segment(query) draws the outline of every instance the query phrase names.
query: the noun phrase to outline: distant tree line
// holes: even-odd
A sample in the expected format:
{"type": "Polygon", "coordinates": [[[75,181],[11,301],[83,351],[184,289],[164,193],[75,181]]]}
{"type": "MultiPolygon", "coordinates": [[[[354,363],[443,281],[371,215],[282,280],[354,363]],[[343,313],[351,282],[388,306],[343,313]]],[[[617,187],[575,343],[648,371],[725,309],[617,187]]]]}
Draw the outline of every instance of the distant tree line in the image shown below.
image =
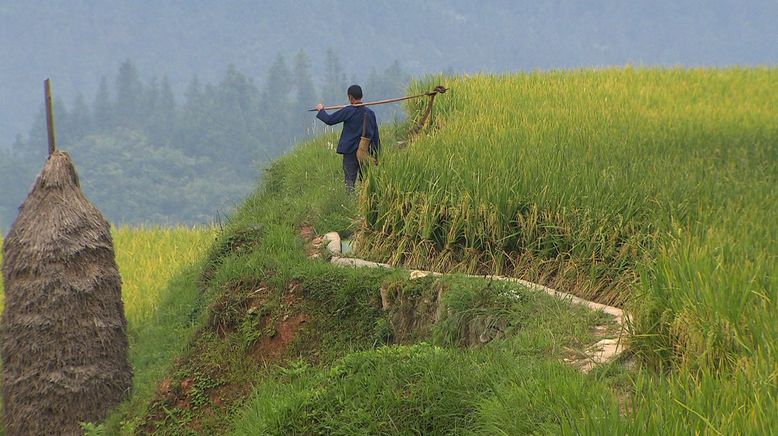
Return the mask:
{"type": "MultiPolygon", "coordinates": [[[[140,224],[202,223],[214,220],[217,211],[226,212],[251,190],[259,174],[259,168],[289,149],[290,145],[323,130],[307,110],[320,101],[330,104],[346,102],[345,90],[352,82],[362,84],[368,99],[379,99],[402,94],[409,78],[397,61],[382,70],[375,69],[362,81],[347,75],[334,51],[328,50],[323,72],[315,77],[307,54],[301,50],[289,61],[279,53],[260,85],[230,65],[219,82],[204,84],[193,76],[182,95],[177,97],[169,77],[144,79],[132,61],[123,61],[112,81],[103,76],[91,105],[80,94],[68,106],[60,99],[54,99],[55,120],[59,147],[71,154],[80,172],[83,188],[92,201],[115,223],[140,224]]],[[[26,138],[19,136],[9,150],[0,147],[0,230],[7,230],[46,155],[45,113],[41,109],[26,138]]],[[[401,115],[396,106],[379,114],[384,121],[401,115]]]]}

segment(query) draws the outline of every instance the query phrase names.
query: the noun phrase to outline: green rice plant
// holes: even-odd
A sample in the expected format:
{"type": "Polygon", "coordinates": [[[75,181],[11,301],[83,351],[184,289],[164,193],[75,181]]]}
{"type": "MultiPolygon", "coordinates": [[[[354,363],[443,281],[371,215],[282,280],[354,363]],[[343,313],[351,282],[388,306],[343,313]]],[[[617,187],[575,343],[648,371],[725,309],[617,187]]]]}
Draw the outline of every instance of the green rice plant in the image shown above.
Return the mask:
{"type": "MultiPolygon", "coordinates": [[[[429,132],[412,140],[404,150],[386,150],[379,167],[369,173],[361,191],[360,211],[365,220],[357,235],[361,254],[377,259],[419,268],[507,274],[542,283],[605,303],[628,304],[635,313],[634,350],[659,367],[671,362],[689,368],[728,367],[775,336],[774,314],[778,312],[778,243],[778,223],[778,70],[769,68],[689,69],[624,69],[560,71],[448,78],[435,76],[413,85],[412,92],[444,81],[451,91],[436,101],[436,112],[429,132]]],[[[421,112],[423,102],[410,102],[411,120],[421,112]]]]}
{"type": "Polygon", "coordinates": [[[667,378],[659,378],[646,372],[639,373],[633,382],[633,394],[624,400],[620,409],[606,403],[593,403],[589,409],[576,420],[568,420],[563,423],[564,433],[601,435],[624,434],[696,434],[719,435],[739,434],[748,435],[772,435],[778,425],[778,416],[775,412],[777,404],[776,369],[773,362],[765,359],[759,359],[747,363],[743,362],[733,373],[726,376],[712,372],[694,374],[684,371],[667,378]]]}

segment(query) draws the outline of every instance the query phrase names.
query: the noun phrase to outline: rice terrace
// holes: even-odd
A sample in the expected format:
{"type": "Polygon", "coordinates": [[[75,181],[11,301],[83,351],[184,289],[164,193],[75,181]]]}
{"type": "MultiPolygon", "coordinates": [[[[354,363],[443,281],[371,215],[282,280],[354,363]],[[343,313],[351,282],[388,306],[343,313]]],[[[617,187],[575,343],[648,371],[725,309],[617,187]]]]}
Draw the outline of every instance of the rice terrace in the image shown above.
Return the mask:
{"type": "MultiPolygon", "coordinates": [[[[757,44],[749,32],[725,29],[730,44],[707,30],[735,13],[723,1],[695,20],[672,21],[694,11],[623,7],[611,12],[569,1],[552,7],[437,2],[433,5],[375,3],[370,10],[348,4],[363,19],[399,13],[410,35],[371,35],[358,22],[330,34],[315,23],[325,18],[338,23],[327,6],[316,5],[289,20],[288,5],[260,7],[268,16],[204,2],[201,9],[158,5],[147,36],[203,39],[198,28],[230,9],[236,36],[257,22],[281,35],[274,63],[264,41],[242,51],[267,62],[267,83],[258,87],[232,63],[220,83],[195,77],[186,87],[167,78],[143,80],[133,62],[122,59],[114,90],[104,76],[91,109],[84,101],[66,107],[49,88],[31,134],[0,153],[0,172],[25,180],[24,197],[10,176],[0,182],[15,208],[0,203],[2,414],[0,434],[321,435],[426,434],[767,435],[778,433],[778,65],[775,48],[757,44]],[[283,52],[302,43],[272,23],[275,16],[291,29],[311,24],[308,35],[348,46],[356,33],[370,39],[370,62],[395,55],[419,68],[403,74],[400,61],[369,73],[347,59],[345,72],[332,48],[313,60],[326,66],[315,83],[302,47],[288,69],[283,52]],[[471,22],[487,16],[494,27],[516,33],[502,15],[537,26],[514,34],[515,48],[471,22]],[[656,36],[674,49],[657,52],[641,21],[671,23],[656,36]],[[529,63],[474,67],[463,58],[485,63],[496,54],[529,63]],[[646,54],[646,63],[603,55],[634,50],[646,54]],[[614,36],[609,45],[596,37],[606,24],[614,36]],[[180,24],[158,35],[155,27],[173,18],[180,24]],[[422,26],[409,11],[437,18],[422,26]],[[474,46],[457,34],[464,28],[473,32],[474,46]],[[556,51],[540,52],[540,33],[556,51]],[[440,50],[424,46],[423,34],[439,43],[440,50]],[[436,55],[451,50],[449,69],[436,55]],[[637,27],[621,32],[617,18],[637,27]]],[[[762,31],[778,9],[753,3],[737,18],[762,31]]],[[[120,13],[81,4],[93,17],[143,17],[147,9],[116,4],[120,13]]],[[[228,44],[244,47],[214,26],[215,42],[196,46],[215,59],[228,44]]],[[[176,50],[163,63],[202,66],[176,50]]]]}

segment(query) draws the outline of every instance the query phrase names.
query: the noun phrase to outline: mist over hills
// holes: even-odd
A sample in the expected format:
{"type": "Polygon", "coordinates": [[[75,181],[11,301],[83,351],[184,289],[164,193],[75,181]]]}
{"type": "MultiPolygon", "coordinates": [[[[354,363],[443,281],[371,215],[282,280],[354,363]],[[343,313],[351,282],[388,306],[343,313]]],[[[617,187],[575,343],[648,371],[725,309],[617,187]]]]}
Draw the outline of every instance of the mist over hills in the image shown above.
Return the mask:
{"type": "Polygon", "coordinates": [[[624,64],[685,65],[778,64],[778,2],[767,0],[713,0],[612,2],[572,0],[545,2],[499,0],[480,2],[462,0],[386,1],[327,0],[312,2],[225,0],[155,2],[149,0],[105,2],[90,0],[20,2],[4,0],[0,3],[0,102],[0,144],[9,145],[17,133],[25,133],[40,105],[42,78],[51,77],[58,95],[71,101],[79,91],[90,101],[102,77],[113,73],[120,62],[131,58],[146,76],[169,76],[175,90],[180,91],[194,74],[205,82],[217,81],[230,63],[247,76],[264,78],[279,52],[289,57],[304,48],[314,65],[323,65],[325,50],[331,47],[340,58],[347,74],[362,77],[374,67],[382,69],[398,58],[404,69],[414,74],[447,70],[456,72],[507,71],[624,64]]]}
{"type": "MultiPolygon", "coordinates": [[[[8,228],[46,154],[45,126],[42,109],[42,80],[52,77],[59,144],[71,153],[80,171],[85,192],[114,224],[191,224],[207,222],[224,213],[248,194],[264,167],[297,141],[316,133],[323,127],[305,110],[320,100],[330,104],[345,102],[344,89],[353,82],[363,83],[367,100],[401,95],[409,77],[432,73],[500,72],[620,65],[709,66],[778,64],[778,2],[767,0],[669,0],[617,2],[586,0],[528,1],[404,0],[382,1],[330,0],[299,2],[231,0],[171,1],[0,1],[0,233],[8,228]]],[[[392,120],[401,106],[389,105],[377,110],[382,121],[392,120]]]]}

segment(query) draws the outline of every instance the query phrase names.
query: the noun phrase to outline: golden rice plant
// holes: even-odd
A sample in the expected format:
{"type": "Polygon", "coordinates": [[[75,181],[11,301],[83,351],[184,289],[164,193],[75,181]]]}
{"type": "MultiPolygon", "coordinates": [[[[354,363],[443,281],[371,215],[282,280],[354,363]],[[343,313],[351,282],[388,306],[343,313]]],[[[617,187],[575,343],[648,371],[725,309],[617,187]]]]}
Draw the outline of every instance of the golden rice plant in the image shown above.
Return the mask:
{"type": "Polygon", "coordinates": [[[215,237],[215,230],[208,228],[171,227],[154,227],[144,228],[120,227],[114,230],[114,241],[118,266],[123,280],[122,292],[128,321],[131,324],[142,322],[155,312],[159,299],[159,290],[164,288],[168,279],[183,267],[193,264],[201,258],[215,237]]]}
{"type": "MultiPolygon", "coordinates": [[[[126,316],[130,325],[137,325],[150,317],[156,309],[160,298],[160,290],[164,289],[167,281],[172,275],[183,267],[194,263],[201,258],[215,236],[215,231],[209,228],[170,227],[121,227],[113,229],[113,234],[116,257],[123,283],[122,292],[126,316]]],[[[2,279],[0,276],[0,311],[2,311],[2,279]]]]}

